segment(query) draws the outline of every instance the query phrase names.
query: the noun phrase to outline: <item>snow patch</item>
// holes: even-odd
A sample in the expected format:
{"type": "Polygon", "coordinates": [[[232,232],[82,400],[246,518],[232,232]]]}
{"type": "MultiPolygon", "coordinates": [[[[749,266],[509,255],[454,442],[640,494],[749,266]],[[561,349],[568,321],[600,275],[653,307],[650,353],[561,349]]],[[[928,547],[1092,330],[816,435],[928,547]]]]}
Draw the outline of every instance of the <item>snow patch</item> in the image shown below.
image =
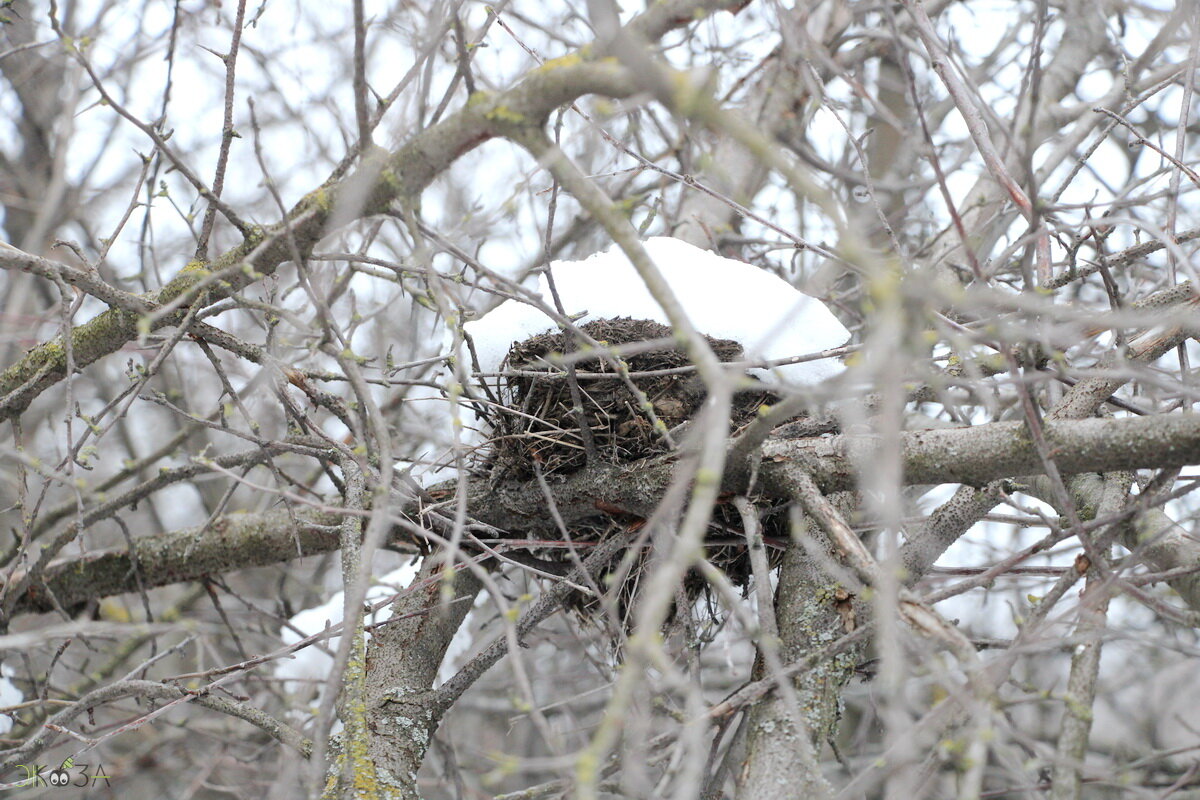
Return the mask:
{"type": "MultiPolygon", "coordinates": [[[[672,237],[649,238],[643,245],[665,278],[695,329],[710,336],[741,342],[748,360],[767,361],[814,353],[846,344],[851,334],[821,301],[804,294],[777,276],[752,265],[714,254],[672,237]]],[[[577,323],[607,318],[624,317],[653,320],[667,326],[671,323],[623,252],[615,245],[582,261],[557,261],[549,268],[567,316],[587,312],[577,323]]],[[[530,304],[508,300],[480,319],[463,326],[474,342],[482,373],[496,373],[512,344],[559,327],[550,317],[530,304]]],[[[839,360],[825,359],[750,371],[796,387],[815,385],[840,373],[846,368],[839,360]]],[[[545,273],[539,277],[537,294],[546,307],[556,307],[545,273]]]]}
{"type": "MultiPolygon", "coordinates": [[[[16,673],[9,665],[0,665],[0,708],[5,708],[23,703],[25,699],[23,694],[10,680],[16,673]]],[[[0,735],[9,734],[15,722],[12,717],[5,715],[0,715],[0,735]]]]}
{"type": "MultiPolygon", "coordinates": [[[[278,661],[274,671],[275,677],[283,681],[283,691],[294,694],[306,693],[312,686],[321,687],[328,678],[333,662],[331,654],[339,647],[340,636],[331,636],[319,645],[314,644],[295,652],[292,658],[278,661]]],[[[339,591],[322,604],[299,612],[290,619],[290,626],[281,628],[280,637],[284,645],[291,645],[343,621],[344,592],[339,591]]],[[[421,562],[415,561],[388,573],[373,581],[366,594],[366,602],[373,605],[408,588],[418,572],[421,562]]],[[[439,683],[453,674],[455,662],[470,646],[470,612],[449,646],[439,674],[439,683]]],[[[383,622],[391,617],[390,603],[374,612],[367,621],[367,625],[383,622]]],[[[5,719],[0,716],[0,727],[5,719]]],[[[0,682],[0,693],[4,686],[0,682]]]]}

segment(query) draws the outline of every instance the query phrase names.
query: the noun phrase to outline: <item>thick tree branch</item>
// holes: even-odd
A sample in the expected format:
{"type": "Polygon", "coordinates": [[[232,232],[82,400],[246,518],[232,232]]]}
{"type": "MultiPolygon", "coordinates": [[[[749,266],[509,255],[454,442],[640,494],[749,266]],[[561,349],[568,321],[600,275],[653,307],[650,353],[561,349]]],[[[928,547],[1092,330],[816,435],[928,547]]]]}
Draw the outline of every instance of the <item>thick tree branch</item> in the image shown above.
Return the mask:
{"type": "MultiPolygon", "coordinates": [[[[1045,423],[1044,429],[1054,462],[1062,474],[1157,467],[1175,467],[1200,463],[1200,421],[1183,414],[1145,418],[1065,420],[1045,423]]],[[[905,485],[959,483],[982,486],[995,479],[1043,473],[1043,467],[1024,422],[1001,422],[965,428],[905,432],[900,439],[905,485]]],[[[854,488],[858,471],[869,467],[879,447],[878,437],[842,435],[825,439],[769,442],[764,448],[762,475],[765,486],[787,475],[777,465],[791,463],[805,465],[824,492],[854,488]]]]}
{"type": "MultiPolygon", "coordinates": [[[[139,590],[139,582],[147,589],[224,573],[234,569],[279,563],[305,556],[330,552],[338,547],[341,516],[334,512],[309,509],[280,510],[260,514],[236,513],[219,518],[212,525],[135,538],[133,550],[123,547],[102,550],[51,563],[44,572],[44,583],[33,583],[15,603],[15,613],[55,611],[55,602],[63,608],[107,596],[139,590]]],[[[20,573],[12,577],[13,582],[21,580],[20,573]]]]}
{"type": "MultiPolygon", "coordinates": [[[[51,611],[50,592],[62,606],[138,589],[133,566],[138,565],[143,586],[150,588],[247,567],[275,563],[338,548],[339,512],[312,510],[227,515],[207,529],[198,528],[140,538],[132,555],[123,547],[52,563],[45,571],[45,585],[29,589],[14,606],[17,612],[51,611]]],[[[1044,431],[1061,474],[1200,465],[1200,418],[1181,414],[1149,418],[1080,420],[1047,422],[1044,431]]],[[[968,428],[916,431],[903,434],[900,441],[906,484],[958,483],[982,486],[996,479],[1040,474],[1044,467],[1022,422],[1002,422],[968,428]]],[[[649,518],[672,480],[675,459],[664,457],[627,465],[597,465],[550,486],[563,524],[572,525],[614,512],[649,518]]],[[[794,495],[793,477],[796,468],[807,472],[824,493],[855,489],[859,470],[871,464],[879,443],[875,437],[842,435],[823,439],[771,440],[765,444],[759,474],[758,491],[782,501],[794,495]]],[[[497,529],[556,536],[556,524],[546,512],[546,496],[535,482],[490,485],[485,479],[468,482],[467,510],[474,521],[497,529]]],[[[723,488],[734,493],[746,490],[746,470],[728,469],[723,488]]],[[[453,503],[454,481],[431,490],[434,497],[453,503]]],[[[413,501],[404,511],[415,518],[426,512],[413,501]]]]}

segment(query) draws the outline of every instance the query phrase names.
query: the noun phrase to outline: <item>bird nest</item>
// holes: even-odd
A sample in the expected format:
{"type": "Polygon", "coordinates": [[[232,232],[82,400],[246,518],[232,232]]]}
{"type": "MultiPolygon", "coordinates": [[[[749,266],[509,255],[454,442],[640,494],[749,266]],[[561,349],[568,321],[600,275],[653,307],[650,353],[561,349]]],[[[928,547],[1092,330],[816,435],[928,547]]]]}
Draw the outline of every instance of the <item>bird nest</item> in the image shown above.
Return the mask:
{"type": "MultiPolygon", "coordinates": [[[[585,467],[590,456],[609,463],[625,463],[668,452],[705,400],[705,388],[669,327],[647,320],[616,318],[589,322],[579,329],[602,350],[570,333],[545,333],[513,345],[502,366],[507,373],[499,392],[504,409],[494,425],[490,456],[494,479],[533,479],[536,465],[544,475],[573,473],[585,467]],[[574,377],[562,365],[566,359],[573,361],[574,377]],[[637,343],[663,345],[651,348],[623,347],[637,343]],[[627,351],[623,356],[611,356],[612,350],[627,351]]],[[[751,390],[736,394],[730,424],[739,427],[755,417],[760,407],[777,399],[767,391],[751,390]]],[[[743,358],[742,346],[733,340],[704,337],[720,361],[729,362],[743,358]]]]}
{"type": "MultiPolygon", "coordinates": [[[[586,339],[571,333],[544,333],[513,345],[503,364],[504,374],[496,396],[503,407],[493,418],[489,452],[484,465],[494,480],[532,480],[539,471],[544,475],[566,475],[583,469],[591,457],[610,463],[627,463],[668,452],[687,435],[684,429],[705,402],[705,388],[669,327],[647,320],[620,318],[594,321],[580,327],[586,339]],[[573,377],[563,364],[573,362],[573,377]]],[[[708,560],[724,570],[736,585],[747,585],[750,567],[740,514],[729,504],[722,503],[714,508],[707,539],[708,560]]],[[[729,427],[734,430],[754,419],[763,405],[777,402],[777,396],[753,386],[735,394],[729,427]]],[[[611,534],[614,526],[638,526],[638,522],[598,511],[594,523],[571,532],[572,541],[600,540],[611,534]]],[[[768,540],[787,540],[787,514],[765,512],[761,527],[768,540]]],[[[742,360],[743,350],[737,341],[704,337],[721,362],[742,360]]],[[[618,606],[626,609],[642,572],[643,558],[636,563],[617,590],[618,606]]],[[[693,599],[702,594],[706,583],[694,570],[684,579],[684,593],[693,599]]],[[[536,557],[565,561],[562,549],[543,548],[536,557]]],[[[589,613],[595,601],[581,600],[579,609],[589,613]]]]}

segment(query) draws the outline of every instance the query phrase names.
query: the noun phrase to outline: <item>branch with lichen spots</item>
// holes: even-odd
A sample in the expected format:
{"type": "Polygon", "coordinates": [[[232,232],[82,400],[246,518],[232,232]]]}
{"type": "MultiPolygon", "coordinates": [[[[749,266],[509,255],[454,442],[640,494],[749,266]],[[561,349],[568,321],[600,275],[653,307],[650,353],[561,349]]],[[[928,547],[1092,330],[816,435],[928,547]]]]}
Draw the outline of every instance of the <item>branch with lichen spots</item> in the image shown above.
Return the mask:
{"type": "MultiPolygon", "coordinates": [[[[394,152],[379,150],[366,154],[356,172],[325,184],[301,199],[278,224],[255,229],[243,242],[208,263],[189,263],[162,289],[144,298],[152,308],[176,303],[179,313],[147,316],[116,306],[70,331],[72,357],[77,369],[84,368],[151,330],[180,322],[184,306],[194,303],[206,305],[226,297],[271,274],[297,254],[304,258],[329,231],[358,219],[384,212],[395,203],[416,208],[425,189],[460,157],[493,137],[509,138],[530,128],[543,127],[553,110],[590,93],[617,99],[629,97],[640,89],[636,76],[610,59],[596,60],[587,46],[576,53],[538,67],[510,89],[496,93],[476,92],[462,109],[420,133],[394,152]]],[[[0,375],[0,419],[10,419],[22,413],[36,397],[65,377],[68,354],[61,336],[33,347],[0,375]]],[[[670,30],[693,23],[715,10],[740,8],[739,0],[676,0],[657,4],[628,24],[630,31],[647,40],[657,39],[670,30]]]]}
{"type": "MultiPolygon", "coordinates": [[[[211,525],[137,538],[132,549],[124,547],[102,550],[50,563],[39,582],[33,582],[15,604],[15,613],[48,612],[59,608],[68,609],[88,600],[220,575],[235,569],[275,564],[338,549],[341,513],[311,509],[279,510],[262,513],[233,513],[217,519],[211,525]]],[[[22,581],[19,573],[9,577],[12,584],[22,581]]]]}
{"type": "MultiPolygon", "coordinates": [[[[342,511],[303,509],[256,514],[229,514],[210,526],[137,539],[134,553],[118,548],[54,562],[45,570],[44,583],[30,588],[14,605],[17,613],[52,610],[49,592],[65,607],[90,599],[173,583],[335,550],[339,545],[337,529],[342,511]]],[[[1148,418],[1047,421],[1044,431],[1058,469],[1064,474],[1200,465],[1200,416],[1180,414],[1148,418]]],[[[1044,466],[1022,422],[1001,422],[966,428],[913,431],[899,437],[906,485],[954,483],[983,486],[996,479],[1042,474],[1044,466]]],[[[550,485],[560,519],[569,526],[616,513],[645,518],[653,514],[672,479],[677,458],[666,456],[629,464],[593,466],[550,485]]],[[[763,447],[756,488],[765,497],[786,502],[794,493],[797,472],[809,474],[824,493],[855,489],[859,471],[875,463],[881,442],[877,436],[843,435],[820,439],[770,439],[763,447]]],[[[558,536],[554,517],[546,512],[546,495],[536,482],[513,482],[492,486],[485,478],[467,481],[467,509],[473,522],[530,536],[558,536]]],[[[723,477],[723,490],[745,492],[749,469],[732,462],[723,477]]],[[[457,480],[430,488],[432,496],[454,505],[457,480]]],[[[403,511],[417,521],[429,510],[425,503],[412,500],[403,511]]],[[[1165,570],[1179,565],[1155,564],[1165,570]]]]}

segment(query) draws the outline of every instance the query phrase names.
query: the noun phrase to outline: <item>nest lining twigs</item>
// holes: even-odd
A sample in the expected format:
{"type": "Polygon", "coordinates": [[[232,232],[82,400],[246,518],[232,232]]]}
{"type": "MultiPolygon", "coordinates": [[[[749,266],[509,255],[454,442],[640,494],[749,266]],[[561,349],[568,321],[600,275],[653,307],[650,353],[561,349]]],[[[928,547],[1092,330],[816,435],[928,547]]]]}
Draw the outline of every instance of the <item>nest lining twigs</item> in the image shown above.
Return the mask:
{"type": "MultiPolygon", "coordinates": [[[[567,373],[551,364],[555,356],[577,350],[571,333],[541,333],[511,347],[503,366],[509,371],[500,386],[499,399],[504,406],[519,413],[502,413],[492,429],[490,461],[493,479],[532,479],[535,460],[544,475],[569,474],[585,467],[588,457],[585,438],[580,429],[581,416],[588,429],[595,457],[611,463],[626,463],[669,451],[671,441],[669,432],[693,418],[705,400],[705,388],[697,375],[681,370],[689,365],[688,356],[678,348],[661,348],[616,359],[596,355],[575,362],[576,377],[582,408],[576,410],[567,373]]],[[[606,346],[653,340],[671,340],[671,329],[653,321],[618,318],[593,321],[580,327],[588,336],[606,346]]],[[[748,391],[736,395],[731,423],[738,426],[754,418],[760,406],[776,399],[766,391],[748,391]]],[[[722,363],[742,360],[742,345],[732,340],[704,337],[722,363]]]]}

